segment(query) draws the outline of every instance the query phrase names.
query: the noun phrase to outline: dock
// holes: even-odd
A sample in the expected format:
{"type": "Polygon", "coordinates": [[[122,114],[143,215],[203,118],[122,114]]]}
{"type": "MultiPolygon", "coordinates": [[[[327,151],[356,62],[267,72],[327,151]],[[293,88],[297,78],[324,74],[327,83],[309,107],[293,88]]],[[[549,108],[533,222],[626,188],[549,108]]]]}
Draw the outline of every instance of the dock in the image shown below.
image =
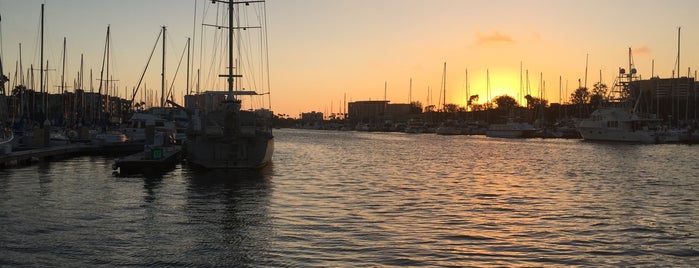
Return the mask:
{"type": "Polygon", "coordinates": [[[167,170],[175,166],[181,159],[181,154],[182,150],[181,146],[168,146],[166,147],[155,147],[151,149],[142,151],[116,160],[112,167],[115,170],[119,169],[119,175],[144,174],[156,174],[167,170]]]}
{"type": "Polygon", "coordinates": [[[99,145],[76,143],[57,146],[51,146],[12,151],[8,153],[0,154],[0,169],[15,166],[23,166],[38,162],[44,162],[59,159],[64,159],[77,156],[101,154],[112,155],[123,155],[143,150],[143,143],[127,143],[116,145],[99,145]]]}
{"type": "Polygon", "coordinates": [[[0,168],[16,165],[26,165],[35,162],[48,161],[53,159],[70,157],[71,156],[83,154],[98,150],[99,148],[91,145],[79,144],[69,144],[71,145],[66,145],[47,147],[16,151],[13,151],[9,153],[0,155],[0,168]]]}

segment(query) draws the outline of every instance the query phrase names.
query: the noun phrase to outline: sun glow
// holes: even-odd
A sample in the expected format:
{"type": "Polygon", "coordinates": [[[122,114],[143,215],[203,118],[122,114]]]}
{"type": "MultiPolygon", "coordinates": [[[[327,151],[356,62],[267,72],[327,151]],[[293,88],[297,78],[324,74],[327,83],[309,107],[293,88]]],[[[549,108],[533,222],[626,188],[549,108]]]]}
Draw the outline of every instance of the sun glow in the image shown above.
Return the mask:
{"type": "Polygon", "coordinates": [[[477,103],[481,104],[489,102],[498,96],[507,95],[514,98],[519,102],[519,98],[521,97],[520,90],[519,77],[514,78],[512,77],[499,77],[496,79],[491,78],[490,84],[485,79],[481,81],[477,81],[470,87],[469,94],[472,95],[478,95],[478,99],[477,103]]]}

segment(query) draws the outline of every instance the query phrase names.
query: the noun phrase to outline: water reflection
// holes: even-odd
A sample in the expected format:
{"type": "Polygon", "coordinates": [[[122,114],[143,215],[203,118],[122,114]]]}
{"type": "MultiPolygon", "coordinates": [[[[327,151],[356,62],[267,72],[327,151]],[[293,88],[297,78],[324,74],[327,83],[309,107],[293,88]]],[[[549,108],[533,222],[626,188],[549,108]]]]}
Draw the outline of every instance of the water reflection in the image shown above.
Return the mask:
{"type": "Polygon", "coordinates": [[[100,266],[231,267],[251,266],[268,267],[300,266],[347,267],[415,266],[460,267],[487,266],[615,266],[694,267],[698,263],[699,181],[699,156],[694,146],[593,144],[570,140],[501,140],[479,137],[278,130],[274,165],[260,171],[194,170],[184,164],[158,177],[111,177],[113,158],[87,157],[0,171],[0,266],[55,266],[84,267],[100,266]]]}
{"type": "Polygon", "coordinates": [[[197,236],[191,236],[192,256],[201,256],[201,252],[210,256],[215,254],[215,258],[195,259],[194,262],[209,265],[224,265],[233,266],[245,264],[270,264],[271,258],[269,254],[274,233],[272,219],[269,212],[271,189],[270,176],[272,167],[260,170],[185,170],[183,175],[186,181],[186,202],[184,211],[189,223],[197,226],[197,236]]]}
{"type": "Polygon", "coordinates": [[[37,166],[38,180],[40,188],[39,192],[42,197],[46,197],[50,195],[52,191],[51,185],[53,181],[53,176],[51,173],[51,162],[40,162],[37,166]]]}
{"type": "Polygon", "coordinates": [[[155,190],[159,188],[162,182],[162,176],[148,176],[143,178],[143,186],[146,194],[144,196],[144,201],[147,203],[152,203],[156,199],[156,195],[155,190]]]}

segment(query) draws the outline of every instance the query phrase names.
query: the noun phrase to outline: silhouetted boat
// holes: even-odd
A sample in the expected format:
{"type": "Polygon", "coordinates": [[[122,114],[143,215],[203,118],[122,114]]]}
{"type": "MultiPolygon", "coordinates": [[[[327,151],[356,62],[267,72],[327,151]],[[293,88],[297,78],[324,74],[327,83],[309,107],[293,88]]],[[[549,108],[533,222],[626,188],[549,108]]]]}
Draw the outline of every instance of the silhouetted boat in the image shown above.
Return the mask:
{"type": "Polygon", "coordinates": [[[12,152],[15,141],[14,132],[9,129],[0,129],[0,155],[7,154],[11,153],[12,152]]]}
{"type": "Polygon", "coordinates": [[[525,138],[532,137],[536,130],[531,124],[527,123],[522,123],[511,121],[506,122],[508,123],[500,124],[491,124],[486,132],[486,136],[490,137],[505,138],[525,138]]]}
{"type": "Polygon", "coordinates": [[[636,77],[636,70],[633,65],[631,50],[629,47],[629,71],[627,74],[625,69],[620,68],[619,75],[615,84],[612,96],[616,95],[620,97],[610,101],[592,112],[589,118],[581,120],[577,127],[583,139],[595,141],[630,142],[649,143],[657,143],[662,141],[659,132],[663,120],[641,116],[635,111],[640,97],[639,95],[635,101],[628,100],[629,92],[629,85],[636,77]]]}
{"type": "Polygon", "coordinates": [[[137,112],[131,116],[131,118],[118,130],[127,136],[129,141],[134,142],[145,142],[146,138],[146,129],[149,124],[153,126],[155,131],[164,133],[166,137],[174,143],[177,131],[174,122],[164,119],[159,115],[137,112]]]}
{"type": "Polygon", "coordinates": [[[642,118],[628,109],[623,107],[601,107],[594,111],[589,118],[581,121],[577,128],[584,140],[602,141],[633,142],[648,143],[653,143],[660,142],[657,127],[661,121],[656,119],[650,119],[642,118]]]}
{"type": "Polygon", "coordinates": [[[436,129],[436,134],[441,135],[459,135],[464,134],[464,128],[456,122],[449,120],[445,122],[444,122],[438,127],[436,129]]]}
{"type": "MultiPolygon", "coordinates": [[[[207,168],[234,169],[248,169],[261,168],[268,164],[271,160],[274,149],[274,139],[272,131],[272,121],[273,113],[267,109],[249,110],[241,110],[241,99],[236,96],[245,95],[252,97],[258,97],[263,96],[253,91],[234,90],[234,78],[241,78],[242,74],[234,74],[234,71],[239,72],[239,66],[234,65],[234,55],[241,52],[233,49],[234,44],[240,43],[232,37],[234,29],[255,28],[234,26],[234,15],[239,14],[240,10],[234,12],[233,7],[238,4],[251,4],[247,2],[236,2],[232,0],[226,2],[228,8],[228,39],[228,74],[218,76],[227,78],[228,90],[225,94],[225,99],[216,107],[209,111],[205,111],[201,114],[188,110],[191,119],[187,132],[187,139],[184,145],[187,161],[192,164],[207,168]]],[[[224,92],[204,92],[210,96],[220,95],[224,92]]]]}

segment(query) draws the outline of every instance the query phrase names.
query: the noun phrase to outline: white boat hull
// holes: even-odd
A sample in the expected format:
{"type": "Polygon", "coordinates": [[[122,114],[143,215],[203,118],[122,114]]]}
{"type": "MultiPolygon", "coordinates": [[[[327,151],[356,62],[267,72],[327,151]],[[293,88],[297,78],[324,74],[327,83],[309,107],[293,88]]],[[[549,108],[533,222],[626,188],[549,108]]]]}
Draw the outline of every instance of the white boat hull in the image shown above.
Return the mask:
{"type": "Polygon", "coordinates": [[[645,130],[629,131],[625,129],[612,128],[590,127],[578,127],[579,132],[584,140],[599,141],[624,142],[653,143],[661,142],[655,131],[645,130]]]}
{"type": "Polygon", "coordinates": [[[657,130],[659,121],[654,119],[650,119],[640,118],[635,114],[626,109],[619,107],[603,107],[594,111],[589,118],[581,121],[577,128],[581,136],[584,140],[599,141],[647,143],[656,143],[663,142],[657,130]]]}

